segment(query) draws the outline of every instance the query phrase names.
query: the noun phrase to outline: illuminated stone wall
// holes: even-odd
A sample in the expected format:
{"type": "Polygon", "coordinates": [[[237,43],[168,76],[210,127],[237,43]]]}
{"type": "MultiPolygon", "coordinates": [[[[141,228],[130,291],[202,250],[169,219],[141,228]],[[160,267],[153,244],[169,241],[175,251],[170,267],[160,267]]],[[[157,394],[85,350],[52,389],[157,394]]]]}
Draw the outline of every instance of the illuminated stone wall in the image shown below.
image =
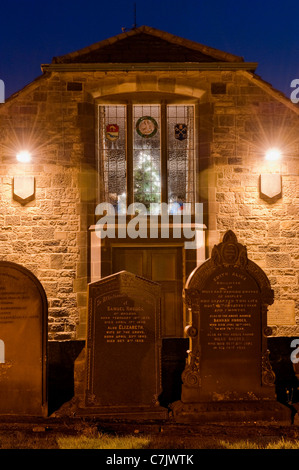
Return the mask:
{"type": "Polygon", "coordinates": [[[88,227],[95,222],[94,213],[97,197],[96,103],[99,98],[120,94],[142,92],[145,100],[154,93],[161,97],[166,93],[170,96],[178,95],[198,100],[196,111],[198,137],[196,142],[197,166],[197,189],[200,202],[204,202],[207,231],[207,256],[215,244],[220,242],[224,232],[231,228],[248,250],[248,256],[264,270],[271,281],[277,301],[290,301],[291,316],[286,310],[285,321],[275,332],[280,335],[297,335],[299,331],[299,292],[298,276],[299,258],[299,188],[298,179],[299,133],[299,109],[279,93],[250,73],[243,71],[217,71],[85,72],[79,71],[45,74],[0,105],[0,222],[0,259],[19,263],[33,271],[45,288],[49,302],[49,338],[53,340],[84,339],[86,323],[86,292],[89,279],[89,241],[88,227]],[[13,176],[28,175],[35,177],[35,199],[24,205],[14,199],[12,188],[13,176]],[[273,172],[282,174],[282,194],[270,200],[260,193],[260,174],[273,172]],[[264,159],[265,150],[273,145],[280,146],[283,154],[281,161],[271,164],[264,159]],[[30,164],[16,163],[17,150],[30,147],[33,157],[30,164]]]}
{"type": "MultiPolygon", "coordinates": [[[[299,294],[299,280],[298,276],[299,250],[299,144],[297,131],[299,122],[299,107],[294,113],[294,108],[287,99],[267,85],[246,73],[236,75],[223,73],[223,82],[226,82],[226,93],[213,94],[207,95],[208,109],[210,159],[206,163],[202,173],[207,175],[209,187],[205,189],[208,199],[206,206],[209,243],[209,255],[214,244],[219,243],[226,230],[231,229],[236,233],[239,240],[247,246],[248,256],[262,268],[268,276],[275,294],[275,303],[270,309],[268,320],[269,324],[278,327],[273,329],[273,334],[290,336],[298,334],[299,294]],[[282,193],[271,198],[262,194],[260,187],[260,174],[281,174],[282,193]],[[279,161],[267,161],[264,156],[268,147],[277,147],[281,149],[282,155],[279,161]]],[[[207,123],[206,114],[201,119],[207,123]]]]}
{"type": "Polygon", "coordinates": [[[49,338],[65,340],[85,337],[86,310],[87,262],[87,245],[88,227],[94,220],[89,218],[89,204],[92,203],[90,210],[94,212],[95,190],[94,107],[84,100],[84,93],[68,91],[66,81],[54,77],[48,80],[41,79],[25,88],[16,96],[8,100],[0,109],[1,158],[0,173],[1,194],[0,207],[1,218],[0,241],[1,259],[19,263],[27,267],[38,277],[45,289],[49,304],[49,338]],[[35,177],[35,199],[24,205],[13,199],[13,178],[17,175],[29,175],[35,177]],[[17,150],[28,147],[32,153],[32,161],[27,164],[17,163],[16,158],[17,150]]]}

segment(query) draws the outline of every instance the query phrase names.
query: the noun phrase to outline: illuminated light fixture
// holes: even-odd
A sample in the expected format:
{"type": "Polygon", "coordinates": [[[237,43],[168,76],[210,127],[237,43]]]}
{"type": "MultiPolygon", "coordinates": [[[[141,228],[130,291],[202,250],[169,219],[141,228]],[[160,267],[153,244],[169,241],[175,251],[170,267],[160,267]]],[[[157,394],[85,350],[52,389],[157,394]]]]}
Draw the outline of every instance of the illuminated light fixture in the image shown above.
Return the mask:
{"type": "Polygon", "coordinates": [[[277,148],[269,148],[265,155],[266,160],[271,161],[276,161],[280,159],[281,157],[281,151],[277,148]]]}
{"type": "Polygon", "coordinates": [[[13,181],[13,198],[17,201],[24,205],[31,201],[35,198],[35,178],[32,176],[22,175],[14,176],[13,181]]]}
{"type": "MultiPolygon", "coordinates": [[[[280,173],[266,173],[260,175],[260,189],[261,197],[266,197],[268,202],[275,202],[278,198],[282,197],[282,178],[280,173]]],[[[280,160],[281,156],[281,152],[279,148],[271,147],[273,148],[269,148],[265,154],[265,159],[270,162],[274,162],[280,160]]]]}
{"type": "Polygon", "coordinates": [[[282,189],[282,179],[280,174],[261,174],[260,179],[260,191],[262,196],[265,196],[270,199],[281,197],[282,189]]]}
{"type": "MultiPolygon", "coordinates": [[[[17,175],[19,176],[14,176],[13,181],[13,198],[17,201],[24,205],[35,198],[35,179],[33,176],[21,175],[17,175]]],[[[28,150],[24,150],[19,152],[16,156],[18,163],[27,163],[31,161],[31,154],[28,150]]]]}
{"type": "Polygon", "coordinates": [[[17,160],[21,163],[27,163],[31,161],[31,156],[30,152],[26,151],[22,151],[18,153],[16,157],[17,157],[17,160]]]}

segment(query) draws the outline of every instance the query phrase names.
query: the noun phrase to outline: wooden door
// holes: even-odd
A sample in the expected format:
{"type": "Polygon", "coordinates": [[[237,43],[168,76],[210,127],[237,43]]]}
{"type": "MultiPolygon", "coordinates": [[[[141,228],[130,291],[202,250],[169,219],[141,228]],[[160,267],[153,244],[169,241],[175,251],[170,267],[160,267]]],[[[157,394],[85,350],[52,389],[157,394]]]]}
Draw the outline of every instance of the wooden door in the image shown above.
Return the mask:
{"type": "Polygon", "coordinates": [[[183,305],[182,298],[183,280],[182,249],[178,247],[161,248],[135,247],[114,247],[112,253],[112,264],[114,273],[125,270],[140,276],[154,281],[160,284],[162,289],[161,310],[162,337],[183,337],[183,305]]]}

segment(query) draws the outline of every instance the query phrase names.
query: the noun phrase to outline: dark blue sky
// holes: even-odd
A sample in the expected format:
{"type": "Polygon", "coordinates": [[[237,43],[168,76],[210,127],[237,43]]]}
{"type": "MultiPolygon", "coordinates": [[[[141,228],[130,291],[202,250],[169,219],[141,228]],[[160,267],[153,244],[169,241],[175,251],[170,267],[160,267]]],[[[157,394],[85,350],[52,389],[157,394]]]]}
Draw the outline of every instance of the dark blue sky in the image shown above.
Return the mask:
{"type": "Polygon", "coordinates": [[[259,63],[256,73],[289,97],[292,90],[290,84],[292,80],[299,77],[299,47],[298,4],[292,0],[276,1],[252,0],[248,1],[218,0],[90,0],[81,1],[73,0],[52,0],[47,2],[36,0],[7,0],[1,3],[0,22],[0,79],[4,80],[6,89],[6,98],[23,87],[41,74],[40,64],[51,62],[53,56],[63,55],[120,33],[123,26],[129,29],[134,25],[134,4],[136,4],[137,26],[146,25],[234,54],[242,56],[246,61],[259,63]]]}

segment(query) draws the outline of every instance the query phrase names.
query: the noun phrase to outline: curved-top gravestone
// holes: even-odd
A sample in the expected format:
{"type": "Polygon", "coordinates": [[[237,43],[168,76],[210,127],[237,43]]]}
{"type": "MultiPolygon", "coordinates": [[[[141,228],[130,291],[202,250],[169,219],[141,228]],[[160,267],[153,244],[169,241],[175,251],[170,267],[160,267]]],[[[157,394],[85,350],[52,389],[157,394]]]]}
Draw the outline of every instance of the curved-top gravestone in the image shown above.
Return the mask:
{"type": "Polygon", "coordinates": [[[185,300],[191,316],[190,322],[186,327],[186,332],[190,339],[190,349],[187,363],[182,376],[183,382],[181,400],[173,405],[174,414],[177,421],[245,420],[264,421],[272,420],[289,421],[290,417],[288,408],[278,403],[275,394],[275,376],[271,367],[267,345],[267,336],[271,334],[271,330],[267,325],[267,307],[274,302],[274,294],[267,276],[261,268],[247,257],[246,247],[240,244],[232,230],[224,235],[223,242],[213,248],[211,258],[195,269],[188,279],[185,289],[185,300]]]}
{"type": "Polygon", "coordinates": [[[0,261],[0,415],[9,415],[45,416],[47,412],[46,371],[47,354],[46,350],[47,338],[47,300],[43,287],[36,277],[27,269],[15,263],[0,261]]]}

